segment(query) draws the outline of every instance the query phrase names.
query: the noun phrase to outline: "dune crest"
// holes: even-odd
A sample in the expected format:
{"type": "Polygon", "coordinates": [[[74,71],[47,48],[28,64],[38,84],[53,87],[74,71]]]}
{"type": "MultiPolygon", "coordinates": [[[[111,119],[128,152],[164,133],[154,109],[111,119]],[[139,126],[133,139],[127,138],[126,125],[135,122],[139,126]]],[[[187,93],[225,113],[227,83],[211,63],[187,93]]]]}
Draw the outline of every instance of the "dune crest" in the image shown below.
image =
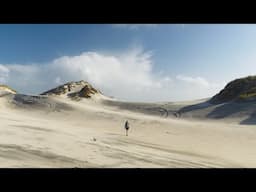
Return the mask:
{"type": "Polygon", "coordinates": [[[69,82],[52,89],[42,93],[40,95],[54,96],[58,96],[70,98],[75,100],[79,100],[82,98],[90,98],[99,96],[103,96],[103,95],[100,91],[96,89],[91,85],[87,82],[83,80],[75,82],[69,82]]]}
{"type": "Polygon", "coordinates": [[[10,94],[16,94],[17,92],[13,89],[6,85],[0,85],[0,96],[2,96],[10,94]]]}

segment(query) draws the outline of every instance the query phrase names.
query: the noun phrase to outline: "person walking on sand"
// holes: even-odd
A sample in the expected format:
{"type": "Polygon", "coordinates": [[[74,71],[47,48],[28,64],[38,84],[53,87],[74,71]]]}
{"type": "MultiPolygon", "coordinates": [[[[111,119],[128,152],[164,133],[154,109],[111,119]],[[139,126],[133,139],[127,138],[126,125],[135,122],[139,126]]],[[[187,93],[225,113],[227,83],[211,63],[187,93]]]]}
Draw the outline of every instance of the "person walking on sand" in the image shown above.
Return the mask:
{"type": "Polygon", "coordinates": [[[128,131],[130,127],[129,126],[129,122],[127,121],[125,122],[126,136],[128,136],[128,131]]]}

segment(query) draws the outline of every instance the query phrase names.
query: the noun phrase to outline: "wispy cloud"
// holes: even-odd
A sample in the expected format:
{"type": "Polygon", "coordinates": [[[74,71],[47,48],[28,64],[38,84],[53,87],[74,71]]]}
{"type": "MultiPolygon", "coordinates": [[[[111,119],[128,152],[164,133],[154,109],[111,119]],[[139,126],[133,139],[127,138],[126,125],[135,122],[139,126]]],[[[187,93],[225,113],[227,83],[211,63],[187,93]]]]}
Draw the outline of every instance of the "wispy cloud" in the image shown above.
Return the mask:
{"type": "Polygon", "coordinates": [[[189,25],[187,24],[113,24],[111,25],[115,28],[123,29],[127,29],[132,31],[136,31],[140,29],[153,29],[160,26],[173,26],[179,28],[181,28],[183,30],[189,25]]]}
{"type": "Polygon", "coordinates": [[[207,81],[204,77],[194,77],[183,75],[177,75],[176,78],[177,79],[181,81],[183,81],[187,83],[201,86],[211,88],[220,87],[226,84],[223,82],[219,83],[215,83],[207,81]]]}
{"type": "Polygon", "coordinates": [[[227,82],[211,82],[205,78],[199,76],[195,77],[184,75],[177,75],[176,78],[176,83],[179,87],[181,89],[180,92],[181,94],[181,92],[186,95],[190,95],[188,96],[192,99],[197,99],[202,98],[211,97],[217,93],[222,89],[223,89],[226,83],[227,82]]]}
{"type": "Polygon", "coordinates": [[[176,77],[177,79],[188,83],[195,84],[202,86],[209,87],[210,85],[210,83],[205,79],[201,77],[193,77],[182,75],[177,75],[176,77]]]}
{"type": "Polygon", "coordinates": [[[181,24],[182,29],[186,28],[185,27],[185,24],[181,24]]]}
{"type": "Polygon", "coordinates": [[[140,28],[153,28],[157,27],[157,24],[113,24],[112,26],[117,28],[121,28],[133,30],[136,30],[140,28]]]}

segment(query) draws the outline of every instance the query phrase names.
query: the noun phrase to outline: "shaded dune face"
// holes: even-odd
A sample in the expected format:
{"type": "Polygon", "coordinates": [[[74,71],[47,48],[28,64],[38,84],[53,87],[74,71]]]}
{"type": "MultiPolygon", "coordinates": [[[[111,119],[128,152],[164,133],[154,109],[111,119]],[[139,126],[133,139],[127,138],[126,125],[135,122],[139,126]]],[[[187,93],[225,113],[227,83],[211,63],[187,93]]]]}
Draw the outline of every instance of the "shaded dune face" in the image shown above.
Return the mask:
{"type": "Polygon", "coordinates": [[[30,110],[34,109],[52,111],[57,111],[68,110],[72,110],[72,107],[64,103],[53,100],[52,99],[47,97],[48,96],[35,96],[19,94],[17,94],[13,96],[10,103],[14,105],[19,108],[26,108],[30,110]]]}
{"type": "Polygon", "coordinates": [[[91,98],[92,95],[99,93],[98,91],[89,85],[85,85],[80,91],[71,93],[68,94],[68,97],[73,98],[77,98],[81,97],[84,98],[91,98]]]}

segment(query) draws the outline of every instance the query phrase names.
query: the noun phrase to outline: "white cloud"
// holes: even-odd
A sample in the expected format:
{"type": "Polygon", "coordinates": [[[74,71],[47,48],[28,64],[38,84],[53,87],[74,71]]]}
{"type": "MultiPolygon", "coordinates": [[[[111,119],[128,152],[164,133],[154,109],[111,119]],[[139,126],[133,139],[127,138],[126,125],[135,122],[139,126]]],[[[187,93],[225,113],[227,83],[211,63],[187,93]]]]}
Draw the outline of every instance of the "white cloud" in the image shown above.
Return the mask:
{"type": "Polygon", "coordinates": [[[196,99],[204,97],[211,96],[223,88],[217,84],[211,83],[200,77],[193,78],[188,76],[179,75],[174,79],[162,73],[158,73],[154,67],[151,53],[143,51],[141,48],[135,48],[128,51],[116,54],[104,54],[97,52],[85,52],[80,55],[74,56],[66,56],[58,58],[48,63],[42,64],[32,64],[28,65],[20,64],[10,64],[0,65],[0,82],[7,84],[21,93],[36,94],[43,92],[66,82],[84,80],[89,82],[96,88],[100,90],[107,96],[113,96],[119,99],[135,101],[172,101],[179,100],[196,99]]]}
{"type": "Polygon", "coordinates": [[[115,28],[126,29],[133,30],[137,30],[143,28],[148,28],[148,29],[152,28],[152,29],[157,27],[158,26],[174,26],[178,27],[182,29],[184,29],[189,25],[187,24],[113,24],[111,25],[115,28]]]}
{"type": "Polygon", "coordinates": [[[132,30],[136,30],[140,28],[154,28],[158,25],[156,24],[115,24],[111,25],[117,28],[123,28],[132,30]]]}
{"type": "Polygon", "coordinates": [[[184,29],[186,24],[180,24],[180,25],[182,28],[183,29],[184,29]]]}
{"type": "Polygon", "coordinates": [[[136,100],[136,99],[143,100],[151,100],[150,92],[156,89],[160,89],[169,79],[154,74],[152,69],[153,65],[150,52],[145,52],[140,48],[135,48],[124,53],[120,53],[115,55],[98,53],[99,52],[85,52],[80,55],[74,56],[66,56],[58,58],[46,64],[32,64],[28,65],[16,64],[12,64],[0,65],[0,77],[3,77],[6,83],[21,92],[33,94],[40,93],[56,86],[57,85],[70,81],[86,80],[87,81],[107,95],[116,97],[116,98],[136,100]],[[145,98],[145,91],[147,92],[147,96],[145,98]]]}

